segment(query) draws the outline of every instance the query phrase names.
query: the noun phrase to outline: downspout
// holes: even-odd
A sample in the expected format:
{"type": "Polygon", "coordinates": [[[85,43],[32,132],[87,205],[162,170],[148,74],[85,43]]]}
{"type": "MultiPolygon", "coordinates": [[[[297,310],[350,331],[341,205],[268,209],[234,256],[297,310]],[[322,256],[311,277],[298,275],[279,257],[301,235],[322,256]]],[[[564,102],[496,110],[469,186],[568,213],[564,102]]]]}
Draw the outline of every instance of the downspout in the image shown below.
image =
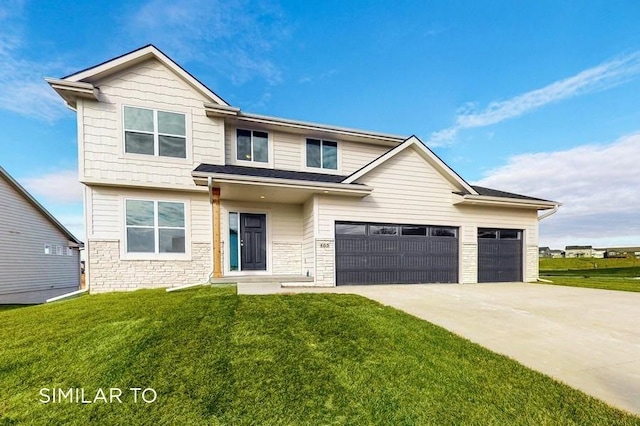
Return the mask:
{"type": "MultiPolygon", "coordinates": [[[[213,206],[214,199],[212,190],[213,188],[213,179],[209,176],[207,179],[207,184],[209,195],[209,199],[211,208],[212,226],[212,231],[215,224],[213,206]]],[[[194,284],[190,284],[174,287],[167,288],[165,292],[172,292],[190,288],[206,284],[204,283],[196,283],[194,284]]],[[[215,258],[214,258],[211,272],[208,275],[207,284],[211,283],[211,280],[215,272],[215,258]]]]}
{"type": "MultiPolygon", "coordinates": [[[[540,221],[554,214],[559,210],[560,204],[555,204],[552,210],[549,211],[539,216],[538,217],[538,221],[540,221]]],[[[552,281],[541,279],[539,275],[539,270],[538,273],[537,281],[548,283],[552,283],[552,281]]]]}

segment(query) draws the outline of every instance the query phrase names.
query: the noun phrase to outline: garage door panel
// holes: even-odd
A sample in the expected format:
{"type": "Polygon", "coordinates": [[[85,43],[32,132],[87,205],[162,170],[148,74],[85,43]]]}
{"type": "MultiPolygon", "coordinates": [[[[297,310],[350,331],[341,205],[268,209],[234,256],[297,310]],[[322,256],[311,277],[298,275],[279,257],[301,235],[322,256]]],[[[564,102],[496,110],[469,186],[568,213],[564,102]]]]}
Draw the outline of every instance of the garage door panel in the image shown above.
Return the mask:
{"type": "Polygon", "coordinates": [[[507,282],[522,281],[522,265],[523,261],[522,238],[522,231],[518,230],[505,230],[480,228],[478,231],[478,282],[507,282]],[[494,236],[491,238],[482,238],[481,235],[489,235],[494,236]],[[512,235],[516,235],[518,239],[511,239],[512,235]],[[502,235],[510,237],[501,240],[502,235]]]}
{"type": "MultiPolygon", "coordinates": [[[[343,224],[337,223],[336,228],[336,281],[337,285],[352,284],[426,283],[445,282],[458,282],[458,237],[431,236],[427,233],[422,235],[380,234],[369,235],[369,228],[378,232],[382,229],[402,229],[402,226],[395,225],[343,224]],[[341,234],[339,229],[350,229],[349,225],[365,226],[367,235],[357,235],[341,234]]],[[[420,226],[423,230],[430,227],[420,226]]]]}

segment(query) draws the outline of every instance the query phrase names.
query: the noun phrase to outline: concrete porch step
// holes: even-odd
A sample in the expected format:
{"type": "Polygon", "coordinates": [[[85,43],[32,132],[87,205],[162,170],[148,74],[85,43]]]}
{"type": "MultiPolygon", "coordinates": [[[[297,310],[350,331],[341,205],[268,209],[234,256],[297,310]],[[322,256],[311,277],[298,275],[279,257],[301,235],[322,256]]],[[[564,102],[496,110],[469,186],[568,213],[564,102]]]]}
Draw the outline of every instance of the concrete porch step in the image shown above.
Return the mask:
{"type": "Polygon", "coordinates": [[[302,285],[309,283],[313,283],[314,278],[302,275],[237,275],[235,276],[228,276],[220,278],[212,278],[210,281],[211,284],[222,283],[258,283],[271,284],[275,283],[279,285],[281,283],[299,283],[302,285]]]}

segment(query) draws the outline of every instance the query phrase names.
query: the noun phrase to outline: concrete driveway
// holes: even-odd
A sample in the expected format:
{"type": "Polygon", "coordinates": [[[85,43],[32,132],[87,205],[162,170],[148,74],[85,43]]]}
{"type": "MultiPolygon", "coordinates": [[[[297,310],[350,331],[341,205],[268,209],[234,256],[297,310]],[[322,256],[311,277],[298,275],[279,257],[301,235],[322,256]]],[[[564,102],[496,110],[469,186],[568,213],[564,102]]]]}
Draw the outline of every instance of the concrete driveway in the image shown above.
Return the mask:
{"type": "Polygon", "coordinates": [[[521,283],[498,283],[494,284],[480,284],[347,286],[335,288],[334,292],[358,294],[399,309],[436,324],[494,351],[508,356],[533,369],[553,377],[584,392],[630,412],[640,414],[640,293],[624,292],[521,283]]]}

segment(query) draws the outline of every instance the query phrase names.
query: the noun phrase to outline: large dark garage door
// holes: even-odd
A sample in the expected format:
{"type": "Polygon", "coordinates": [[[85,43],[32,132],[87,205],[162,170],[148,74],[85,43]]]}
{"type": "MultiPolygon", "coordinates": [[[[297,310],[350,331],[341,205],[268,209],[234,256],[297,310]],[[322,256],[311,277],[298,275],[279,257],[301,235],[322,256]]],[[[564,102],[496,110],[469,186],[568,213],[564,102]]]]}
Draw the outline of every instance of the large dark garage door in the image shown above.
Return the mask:
{"type": "Polygon", "coordinates": [[[336,258],[336,285],[357,284],[422,283],[447,283],[458,282],[458,229],[453,227],[443,227],[416,225],[345,223],[338,222],[335,226],[336,258]]]}
{"type": "Polygon", "coordinates": [[[502,229],[478,228],[478,282],[518,282],[522,281],[522,230],[502,229]]]}

